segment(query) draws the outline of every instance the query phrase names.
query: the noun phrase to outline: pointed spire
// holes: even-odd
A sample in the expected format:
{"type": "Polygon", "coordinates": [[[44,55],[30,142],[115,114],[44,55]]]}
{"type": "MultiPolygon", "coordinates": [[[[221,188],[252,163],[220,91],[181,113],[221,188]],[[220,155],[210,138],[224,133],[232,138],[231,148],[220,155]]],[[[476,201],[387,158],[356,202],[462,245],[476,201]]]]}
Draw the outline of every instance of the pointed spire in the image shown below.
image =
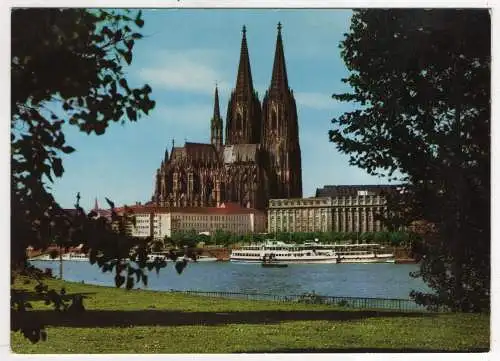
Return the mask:
{"type": "Polygon", "coordinates": [[[97,197],[96,196],[95,201],[94,209],[95,211],[99,210],[98,201],[97,197]]]}
{"type": "Polygon", "coordinates": [[[168,147],[165,148],[164,160],[167,161],[169,158],[168,147]]]}
{"type": "Polygon", "coordinates": [[[236,91],[247,90],[253,91],[253,86],[251,72],[249,57],[248,47],[246,37],[246,27],[247,26],[243,25],[242,32],[242,38],[240,54],[240,59],[239,63],[237,79],[236,87],[236,91]]]}
{"type": "Polygon", "coordinates": [[[280,22],[279,22],[277,27],[278,31],[276,45],[272,76],[270,88],[275,88],[288,89],[288,82],[286,68],[282,39],[281,32],[282,26],[280,22]]]}
{"type": "Polygon", "coordinates": [[[218,87],[216,83],[215,91],[214,108],[214,113],[213,118],[214,120],[218,120],[221,119],[220,112],[219,102],[218,87]]]}

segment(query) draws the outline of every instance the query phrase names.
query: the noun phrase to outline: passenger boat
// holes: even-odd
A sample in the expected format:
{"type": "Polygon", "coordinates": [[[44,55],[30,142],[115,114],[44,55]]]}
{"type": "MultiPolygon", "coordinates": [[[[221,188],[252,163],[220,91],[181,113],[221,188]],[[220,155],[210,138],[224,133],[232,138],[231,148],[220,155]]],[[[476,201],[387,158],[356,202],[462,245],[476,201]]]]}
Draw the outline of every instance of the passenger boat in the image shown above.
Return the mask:
{"type": "Polygon", "coordinates": [[[150,262],[154,262],[155,260],[162,261],[166,260],[166,255],[162,253],[158,252],[152,252],[147,255],[147,261],[150,262]]]}
{"type": "Polygon", "coordinates": [[[218,260],[216,257],[204,256],[198,256],[196,260],[198,262],[214,262],[218,260]]]}
{"type": "MultiPolygon", "coordinates": [[[[69,252],[62,255],[62,260],[65,261],[84,261],[88,262],[90,261],[88,255],[84,253],[70,252],[69,252]]],[[[56,257],[56,260],[60,258],[58,257],[56,257]]]]}
{"type": "Polygon", "coordinates": [[[267,241],[266,243],[249,245],[232,250],[230,260],[240,262],[261,262],[264,256],[275,255],[275,261],[289,263],[394,263],[395,259],[394,255],[379,244],[374,243],[370,244],[321,244],[317,242],[306,242],[300,245],[296,244],[287,244],[283,242],[275,241],[267,241]]]}
{"type": "Polygon", "coordinates": [[[28,261],[51,261],[58,260],[59,258],[59,256],[56,256],[56,258],[52,258],[50,254],[46,253],[47,254],[42,254],[28,259],[28,261]]]}
{"type": "Polygon", "coordinates": [[[64,253],[61,257],[57,254],[53,259],[50,254],[44,254],[28,259],[28,261],[57,261],[61,260],[66,261],[84,261],[89,262],[89,258],[86,254],[82,253],[73,252],[67,252],[69,253],[64,253]]]}
{"type": "Polygon", "coordinates": [[[394,263],[395,261],[394,254],[385,250],[386,249],[379,244],[372,243],[374,244],[355,244],[333,245],[322,245],[325,247],[331,247],[337,256],[337,263],[394,263]]]}
{"type": "Polygon", "coordinates": [[[293,244],[288,244],[278,241],[269,240],[261,244],[254,244],[238,248],[231,251],[230,259],[232,262],[261,263],[264,258],[272,256],[274,261],[278,263],[287,263],[291,264],[300,263],[310,263],[312,264],[337,263],[337,258],[333,251],[328,249],[320,249],[313,246],[293,244]]]}

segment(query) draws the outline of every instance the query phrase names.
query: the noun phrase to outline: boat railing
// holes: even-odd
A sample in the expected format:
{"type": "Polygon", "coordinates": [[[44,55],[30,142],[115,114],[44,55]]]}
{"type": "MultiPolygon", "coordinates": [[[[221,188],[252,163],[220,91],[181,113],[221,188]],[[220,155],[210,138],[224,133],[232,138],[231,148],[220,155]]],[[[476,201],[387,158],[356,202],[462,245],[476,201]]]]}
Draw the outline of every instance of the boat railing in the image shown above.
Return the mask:
{"type": "Polygon", "coordinates": [[[418,305],[412,299],[372,298],[351,297],[343,296],[326,296],[315,294],[314,292],[297,295],[280,295],[265,293],[253,293],[237,292],[215,291],[183,290],[170,290],[170,292],[179,293],[190,295],[208,297],[268,301],[272,301],[284,303],[299,303],[328,305],[334,307],[368,310],[381,310],[405,312],[446,312],[447,310],[443,308],[428,308],[422,305],[418,305]]]}

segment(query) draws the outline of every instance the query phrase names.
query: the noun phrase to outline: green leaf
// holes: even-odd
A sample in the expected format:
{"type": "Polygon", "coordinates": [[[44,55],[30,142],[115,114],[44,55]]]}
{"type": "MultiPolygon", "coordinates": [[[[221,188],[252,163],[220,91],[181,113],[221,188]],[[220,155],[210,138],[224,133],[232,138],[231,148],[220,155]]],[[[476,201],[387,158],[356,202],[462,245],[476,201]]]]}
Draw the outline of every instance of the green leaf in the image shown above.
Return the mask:
{"type": "Polygon", "coordinates": [[[130,107],[126,108],[126,110],[128,119],[132,121],[136,121],[137,119],[137,113],[135,109],[131,107],[130,107]]]}
{"type": "Polygon", "coordinates": [[[69,146],[64,146],[62,149],[63,152],[67,154],[69,154],[75,151],[75,149],[73,147],[69,146]]]}
{"type": "Polygon", "coordinates": [[[135,22],[138,27],[142,28],[144,26],[144,22],[141,18],[142,16],[142,12],[140,9],[136,17],[135,22]]]}
{"type": "Polygon", "coordinates": [[[120,86],[126,90],[128,91],[129,89],[129,85],[128,87],[127,80],[125,78],[121,78],[119,81],[120,86]]]}
{"type": "Polygon", "coordinates": [[[109,199],[106,197],[105,198],[106,202],[108,203],[109,207],[113,209],[115,207],[114,202],[113,202],[109,199]]]}
{"type": "Polygon", "coordinates": [[[64,172],[64,168],[63,168],[61,159],[59,158],[53,158],[52,163],[52,167],[53,171],[56,176],[57,177],[61,177],[64,172]]]}
{"type": "Polygon", "coordinates": [[[126,46],[129,50],[130,51],[132,51],[132,49],[134,45],[134,40],[130,40],[128,41],[124,41],[124,42],[126,46]]]}
{"type": "Polygon", "coordinates": [[[126,52],[125,53],[124,51],[123,56],[128,65],[130,65],[132,61],[132,52],[130,51],[126,52]]]}
{"type": "Polygon", "coordinates": [[[143,35],[139,33],[134,33],[131,35],[133,39],[139,39],[143,38],[143,35]]]}
{"type": "Polygon", "coordinates": [[[177,261],[175,264],[175,268],[178,274],[181,274],[187,265],[187,261],[184,259],[181,261],[177,261]]]}

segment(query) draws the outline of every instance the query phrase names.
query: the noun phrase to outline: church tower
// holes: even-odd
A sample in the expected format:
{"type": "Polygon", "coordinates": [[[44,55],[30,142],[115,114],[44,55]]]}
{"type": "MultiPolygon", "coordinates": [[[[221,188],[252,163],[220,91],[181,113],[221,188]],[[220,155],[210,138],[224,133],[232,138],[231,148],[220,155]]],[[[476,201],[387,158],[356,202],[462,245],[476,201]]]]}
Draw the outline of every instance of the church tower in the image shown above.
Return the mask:
{"type": "Polygon", "coordinates": [[[257,94],[254,89],[252,79],[248,48],[246,36],[246,27],[243,25],[242,34],[242,38],[236,86],[232,91],[228,105],[226,121],[226,145],[239,144],[256,144],[261,142],[261,118],[260,103],[257,94]]]}
{"type": "Polygon", "coordinates": [[[273,68],[272,72],[271,83],[264,97],[262,109],[263,129],[263,144],[268,154],[270,164],[269,168],[273,170],[272,182],[270,192],[270,198],[285,198],[302,197],[301,151],[300,151],[296,103],[293,95],[293,91],[289,88],[288,83],[281,31],[281,24],[278,22],[278,31],[273,68]]]}
{"type": "Polygon", "coordinates": [[[222,132],[223,125],[222,123],[222,119],[220,115],[219,101],[218,90],[217,85],[215,89],[214,112],[213,117],[211,120],[211,144],[215,146],[218,151],[222,148],[223,143],[222,132]]]}

